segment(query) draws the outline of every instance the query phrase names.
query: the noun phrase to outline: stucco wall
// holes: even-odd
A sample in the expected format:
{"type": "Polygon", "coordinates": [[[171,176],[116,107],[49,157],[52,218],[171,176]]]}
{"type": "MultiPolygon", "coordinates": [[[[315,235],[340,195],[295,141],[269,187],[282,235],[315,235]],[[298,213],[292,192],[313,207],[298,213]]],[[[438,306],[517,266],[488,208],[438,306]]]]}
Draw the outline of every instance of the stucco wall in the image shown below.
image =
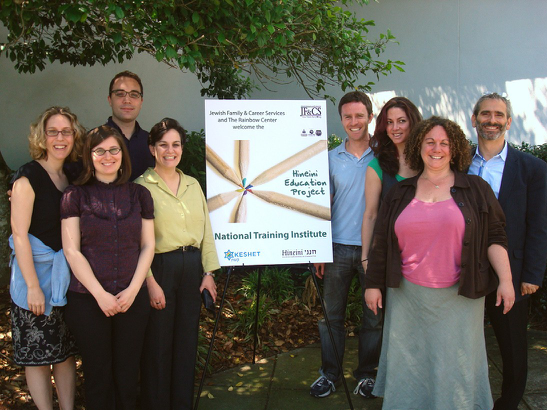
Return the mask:
{"type": "MultiPolygon", "coordinates": [[[[377,22],[370,34],[374,37],[390,28],[400,45],[392,45],[383,57],[406,62],[405,73],[395,72],[387,77],[382,77],[372,92],[378,107],[393,95],[406,95],[420,107],[425,118],[435,113],[458,121],[470,137],[476,138],[469,118],[475,100],[485,91],[507,92],[513,104],[514,120],[508,135],[512,142],[528,141],[533,144],[547,143],[547,55],[545,48],[547,37],[547,2],[543,0],[380,0],[363,7],[353,7],[359,16],[377,22]]],[[[200,86],[195,77],[163,66],[147,55],[139,55],[130,62],[106,66],[82,67],[51,65],[44,71],[31,75],[19,75],[8,58],[0,58],[0,148],[9,166],[15,169],[28,159],[26,136],[29,124],[42,110],[52,105],[67,105],[76,113],[87,128],[103,123],[111,112],[106,100],[109,80],[118,72],[127,69],[140,74],[144,84],[144,106],[138,121],[147,129],[164,116],[176,117],[188,130],[198,130],[204,127],[203,99],[199,93],[200,86]]],[[[293,85],[272,87],[276,92],[263,90],[253,93],[253,99],[283,99],[306,98],[304,92],[293,85]]],[[[329,104],[329,132],[343,135],[335,106],[329,104]]],[[[329,90],[338,98],[344,94],[341,90],[329,90]]],[[[6,37],[0,27],[0,38],[6,37]]]]}

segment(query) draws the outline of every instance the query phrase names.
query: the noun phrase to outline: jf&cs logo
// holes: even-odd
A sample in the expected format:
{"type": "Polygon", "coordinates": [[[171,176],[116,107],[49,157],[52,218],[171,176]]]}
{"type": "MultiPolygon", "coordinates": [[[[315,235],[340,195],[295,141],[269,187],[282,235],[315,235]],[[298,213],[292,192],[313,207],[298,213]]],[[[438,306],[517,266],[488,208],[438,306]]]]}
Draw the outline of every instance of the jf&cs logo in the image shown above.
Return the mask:
{"type": "Polygon", "coordinates": [[[321,106],[301,106],[301,112],[300,116],[303,118],[321,118],[321,106]]]}

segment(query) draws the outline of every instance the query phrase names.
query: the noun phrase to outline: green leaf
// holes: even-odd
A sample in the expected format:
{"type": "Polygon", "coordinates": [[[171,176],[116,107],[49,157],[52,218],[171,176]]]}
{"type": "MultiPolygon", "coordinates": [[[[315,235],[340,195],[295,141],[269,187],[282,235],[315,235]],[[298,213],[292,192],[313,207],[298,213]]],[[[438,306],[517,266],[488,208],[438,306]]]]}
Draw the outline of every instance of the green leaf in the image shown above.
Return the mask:
{"type": "Polygon", "coordinates": [[[122,34],[118,32],[117,32],[113,34],[112,37],[115,44],[119,44],[122,40],[122,34]]]}

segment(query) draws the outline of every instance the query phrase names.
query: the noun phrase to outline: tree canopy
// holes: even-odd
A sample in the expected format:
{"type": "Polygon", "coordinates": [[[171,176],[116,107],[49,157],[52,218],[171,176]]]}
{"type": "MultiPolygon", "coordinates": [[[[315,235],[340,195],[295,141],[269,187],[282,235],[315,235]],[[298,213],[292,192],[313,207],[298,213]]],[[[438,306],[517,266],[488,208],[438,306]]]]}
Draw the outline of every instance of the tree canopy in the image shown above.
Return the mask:
{"type": "Polygon", "coordinates": [[[68,63],[75,66],[122,62],[137,53],[148,53],[167,65],[195,73],[202,84],[202,95],[224,98],[243,98],[256,86],[251,77],[267,89],[269,83],[286,83],[295,81],[301,85],[310,97],[323,97],[327,85],[339,86],[342,90],[355,89],[369,91],[374,82],[358,83],[360,75],[387,75],[393,68],[403,71],[401,61],[379,60],[380,55],[395,37],[388,31],[372,41],[366,35],[375,22],[357,18],[346,7],[350,4],[366,5],[369,0],[80,0],[59,1],[39,0],[1,0],[0,20],[8,31],[7,39],[0,41],[0,52],[11,60],[19,72],[30,73],[43,69],[51,62],[68,63]]]}

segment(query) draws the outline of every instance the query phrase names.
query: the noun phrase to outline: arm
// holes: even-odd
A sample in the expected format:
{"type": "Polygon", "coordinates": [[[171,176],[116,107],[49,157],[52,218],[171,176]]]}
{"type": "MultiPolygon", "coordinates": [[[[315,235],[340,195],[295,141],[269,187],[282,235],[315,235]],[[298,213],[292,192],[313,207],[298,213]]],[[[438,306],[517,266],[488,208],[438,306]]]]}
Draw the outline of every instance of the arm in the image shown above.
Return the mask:
{"type": "Polygon", "coordinates": [[[515,299],[515,294],[511,274],[509,260],[507,250],[499,244],[493,244],[488,247],[488,257],[489,261],[499,278],[499,284],[497,290],[496,306],[500,306],[503,299],[504,307],[503,313],[506,314],[513,306],[515,299]]]}
{"type": "Polygon", "coordinates": [[[85,256],[81,253],[80,246],[80,217],[70,217],[61,221],[62,240],[64,253],[74,275],[91,294],[93,295],[104,314],[108,317],[113,316],[122,311],[115,296],[105,291],[102,286],[96,278],[85,256]]]}
{"type": "Polygon", "coordinates": [[[160,310],[164,309],[166,305],[166,301],[164,292],[160,285],[157,282],[152,274],[151,274],[146,277],[147,286],[150,302],[151,307],[155,309],[160,310]]]}
{"type": "Polygon", "coordinates": [[[142,218],[141,241],[141,247],[136,269],[132,279],[128,287],[116,295],[117,300],[122,312],[126,312],[131,306],[136,296],[140,290],[151,265],[154,255],[155,240],[154,231],[154,223],[153,219],[146,219],[142,218]]]}
{"type": "Polygon", "coordinates": [[[373,168],[368,167],[366,172],[365,185],[365,210],[363,216],[361,235],[362,245],[362,254],[361,258],[364,270],[366,274],[368,263],[368,258],[371,241],[380,203],[380,199],[382,187],[382,182],[373,168]]]}
{"type": "Polygon", "coordinates": [[[42,315],[45,311],[45,297],[39,283],[34,264],[31,246],[28,237],[28,233],[31,221],[35,197],[35,194],[29,181],[26,177],[20,177],[14,184],[11,199],[11,223],[15,253],[23,278],[27,286],[27,301],[29,309],[36,315],[42,315]]]}

